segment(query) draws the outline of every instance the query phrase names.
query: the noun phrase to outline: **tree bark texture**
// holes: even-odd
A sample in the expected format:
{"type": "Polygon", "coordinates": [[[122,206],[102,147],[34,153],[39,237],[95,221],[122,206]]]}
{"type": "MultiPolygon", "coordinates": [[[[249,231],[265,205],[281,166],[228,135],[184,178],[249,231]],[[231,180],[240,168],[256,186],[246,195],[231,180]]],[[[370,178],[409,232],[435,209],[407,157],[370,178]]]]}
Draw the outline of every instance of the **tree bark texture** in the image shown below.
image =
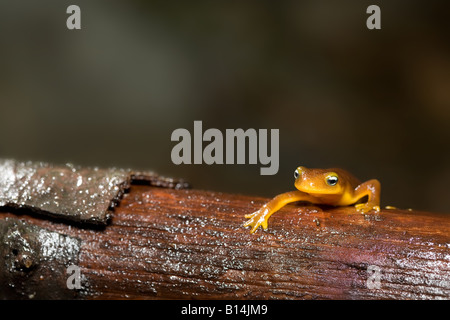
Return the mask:
{"type": "MultiPolygon", "coordinates": [[[[0,221],[18,219],[53,233],[59,233],[79,242],[79,256],[71,262],[78,266],[81,274],[81,288],[75,289],[73,297],[87,299],[450,299],[450,216],[405,210],[385,209],[378,213],[360,214],[352,207],[329,207],[300,203],[286,206],[270,218],[268,230],[259,229],[253,234],[243,227],[244,215],[255,211],[270,199],[189,189],[179,190],[140,185],[133,185],[114,210],[107,226],[91,226],[38,215],[25,211],[4,210],[0,215],[0,221]]],[[[33,289],[34,282],[27,283],[23,273],[41,272],[39,268],[25,269],[33,263],[24,262],[21,268],[21,286],[15,286],[16,294],[22,298],[47,297],[40,292],[45,289],[28,290],[26,295],[19,291],[29,285],[33,289]]],[[[50,276],[41,281],[52,281],[50,276]]],[[[13,275],[3,281],[11,281],[13,275]]]]}

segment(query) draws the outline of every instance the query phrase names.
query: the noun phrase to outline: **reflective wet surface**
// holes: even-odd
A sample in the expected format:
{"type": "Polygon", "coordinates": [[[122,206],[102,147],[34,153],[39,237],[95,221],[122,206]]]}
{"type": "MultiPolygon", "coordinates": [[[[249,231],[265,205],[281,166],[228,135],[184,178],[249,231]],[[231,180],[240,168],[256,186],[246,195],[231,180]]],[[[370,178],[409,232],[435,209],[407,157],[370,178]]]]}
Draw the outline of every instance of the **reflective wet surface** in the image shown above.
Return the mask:
{"type": "Polygon", "coordinates": [[[44,213],[80,222],[86,222],[98,224],[106,224],[113,208],[133,182],[165,187],[180,188],[186,187],[186,183],[173,179],[161,177],[151,172],[144,172],[136,173],[126,169],[115,168],[103,169],[95,167],[91,168],[84,168],[69,164],[62,166],[56,166],[41,162],[19,162],[12,160],[0,160],[0,206],[7,206],[19,208],[29,208],[44,213]]]}

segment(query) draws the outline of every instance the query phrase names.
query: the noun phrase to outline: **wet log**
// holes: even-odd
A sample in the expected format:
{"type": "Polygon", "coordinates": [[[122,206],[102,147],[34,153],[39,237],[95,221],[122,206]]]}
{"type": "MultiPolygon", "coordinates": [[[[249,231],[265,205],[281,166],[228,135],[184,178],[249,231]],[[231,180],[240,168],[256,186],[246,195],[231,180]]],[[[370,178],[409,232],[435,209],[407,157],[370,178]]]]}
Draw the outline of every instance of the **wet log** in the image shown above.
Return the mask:
{"type": "MultiPolygon", "coordinates": [[[[109,224],[103,227],[69,222],[28,212],[8,209],[0,213],[0,222],[20,220],[53,233],[58,233],[78,241],[78,256],[74,260],[81,274],[81,287],[74,289],[74,297],[86,299],[450,299],[450,215],[392,209],[384,209],[379,213],[360,214],[352,207],[329,207],[300,203],[287,206],[272,216],[267,230],[260,229],[252,235],[244,226],[244,215],[255,211],[269,199],[189,189],[178,190],[139,185],[134,185],[115,208],[109,224]]],[[[20,298],[45,297],[35,285],[32,281],[16,287],[20,298]]],[[[21,281],[27,281],[22,275],[27,272],[43,272],[41,268],[24,268],[22,262],[21,281]]],[[[3,249],[2,255],[14,257],[3,249]]],[[[20,249],[16,248],[15,256],[20,255],[20,249]]],[[[9,276],[3,281],[14,281],[9,276]]],[[[52,281],[50,276],[42,281],[52,281]]]]}

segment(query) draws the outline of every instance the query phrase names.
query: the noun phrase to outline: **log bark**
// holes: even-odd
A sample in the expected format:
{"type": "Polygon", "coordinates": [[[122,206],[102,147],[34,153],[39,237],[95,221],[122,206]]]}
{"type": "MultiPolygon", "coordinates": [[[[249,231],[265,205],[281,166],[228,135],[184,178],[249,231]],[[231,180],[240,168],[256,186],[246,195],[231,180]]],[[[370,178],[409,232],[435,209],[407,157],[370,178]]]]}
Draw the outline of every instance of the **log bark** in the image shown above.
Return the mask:
{"type": "Polygon", "coordinates": [[[17,218],[39,227],[80,240],[79,256],[77,260],[82,276],[82,287],[77,298],[92,299],[450,299],[450,215],[402,210],[383,210],[379,213],[360,214],[352,207],[328,207],[302,203],[287,206],[272,216],[267,231],[260,229],[252,235],[243,225],[244,215],[255,211],[270,199],[189,189],[180,190],[134,185],[114,210],[110,223],[104,227],[92,227],[39,216],[24,211],[0,213],[0,219],[17,218]]]}

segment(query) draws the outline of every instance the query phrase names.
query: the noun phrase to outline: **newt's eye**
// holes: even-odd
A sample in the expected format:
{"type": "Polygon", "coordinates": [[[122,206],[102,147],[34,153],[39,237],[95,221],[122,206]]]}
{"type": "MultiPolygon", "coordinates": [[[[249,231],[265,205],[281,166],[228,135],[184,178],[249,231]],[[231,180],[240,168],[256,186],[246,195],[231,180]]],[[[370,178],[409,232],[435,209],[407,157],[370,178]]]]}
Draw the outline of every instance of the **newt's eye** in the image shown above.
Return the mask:
{"type": "Polygon", "coordinates": [[[296,169],[294,173],[294,177],[296,180],[299,176],[299,173],[297,169],[296,169]]]}
{"type": "Polygon", "coordinates": [[[335,186],[338,182],[338,176],[333,174],[326,177],[326,183],[330,186],[335,186]]]}

